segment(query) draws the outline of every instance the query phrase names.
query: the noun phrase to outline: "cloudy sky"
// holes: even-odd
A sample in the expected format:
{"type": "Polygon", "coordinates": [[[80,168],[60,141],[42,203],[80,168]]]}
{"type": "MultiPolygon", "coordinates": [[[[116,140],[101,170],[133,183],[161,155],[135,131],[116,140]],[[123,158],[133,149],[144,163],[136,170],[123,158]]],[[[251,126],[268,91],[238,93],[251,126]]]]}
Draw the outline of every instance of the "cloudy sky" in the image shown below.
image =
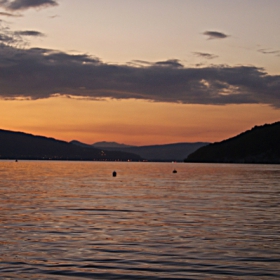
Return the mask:
{"type": "Polygon", "coordinates": [[[256,125],[280,121],[280,0],[272,0],[123,0],[0,0],[0,128],[47,136],[69,141],[74,139],[91,144],[98,141],[115,141],[128,144],[140,145],[203,141],[215,142],[233,136],[256,125]]]}

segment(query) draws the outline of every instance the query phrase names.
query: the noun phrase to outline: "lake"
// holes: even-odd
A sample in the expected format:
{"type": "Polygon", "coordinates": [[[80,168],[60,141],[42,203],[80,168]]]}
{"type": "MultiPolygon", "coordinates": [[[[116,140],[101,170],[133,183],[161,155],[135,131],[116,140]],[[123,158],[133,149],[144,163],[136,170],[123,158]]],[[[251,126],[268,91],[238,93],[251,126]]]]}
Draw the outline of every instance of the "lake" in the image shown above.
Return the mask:
{"type": "Polygon", "coordinates": [[[201,164],[181,163],[92,162],[28,161],[0,161],[0,279],[251,279],[280,279],[280,165],[201,164]],[[113,171],[117,171],[117,177],[112,176],[113,171]]]}

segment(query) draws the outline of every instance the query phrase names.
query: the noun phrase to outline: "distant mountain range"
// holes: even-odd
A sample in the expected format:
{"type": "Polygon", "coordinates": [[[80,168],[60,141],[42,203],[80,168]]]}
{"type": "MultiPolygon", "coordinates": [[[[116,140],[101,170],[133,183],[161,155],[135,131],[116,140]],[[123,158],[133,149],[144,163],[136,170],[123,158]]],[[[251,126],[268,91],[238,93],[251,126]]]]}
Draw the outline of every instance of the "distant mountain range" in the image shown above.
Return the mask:
{"type": "Polygon", "coordinates": [[[236,136],[220,142],[210,144],[205,142],[189,143],[178,143],[161,145],[141,146],[133,146],[111,142],[99,142],[89,145],[75,140],[68,142],[30,134],[5,130],[0,130],[0,159],[54,160],[93,160],[124,161],[175,161],[217,163],[280,163],[280,122],[257,126],[236,136]]]}
{"type": "Polygon", "coordinates": [[[83,147],[90,147],[102,149],[109,151],[129,152],[137,155],[146,160],[151,161],[183,161],[189,154],[193,152],[199,148],[208,144],[203,142],[191,143],[179,143],[158,145],[142,146],[132,146],[118,143],[114,142],[97,142],[91,145],[88,145],[74,140],[69,143],[71,143],[83,147]]]}
{"type": "Polygon", "coordinates": [[[232,138],[230,138],[221,142],[214,143],[200,148],[186,158],[184,162],[202,162],[225,163],[280,163],[280,121],[272,124],[268,124],[261,126],[257,126],[232,138]]]}
{"type": "Polygon", "coordinates": [[[97,142],[93,144],[92,145],[92,146],[97,148],[101,148],[105,149],[106,148],[112,149],[119,148],[117,149],[122,148],[129,148],[134,146],[124,144],[120,144],[116,142],[109,142],[103,141],[101,142],[97,142]]]}
{"type": "Polygon", "coordinates": [[[16,132],[5,130],[0,130],[0,159],[16,159],[39,160],[109,160],[114,161],[118,160],[125,161],[142,161],[141,157],[137,155],[126,152],[116,151],[105,151],[92,147],[91,148],[78,146],[67,142],[41,136],[33,136],[35,135],[20,132],[16,132]]]}
{"type": "Polygon", "coordinates": [[[145,160],[150,161],[183,161],[186,156],[200,147],[208,143],[181,143],[164,145],[146,146],[142,146],[138,147],[121,144],[114,142],[99,142],[92,145],[89,145],[76,141],[67,142],[41,136],[37,136],[30,134],[5,130],[0,130],[0,159],[15,159],[38,160],[86,160],[131,161],[141,161],[145,160]]]}

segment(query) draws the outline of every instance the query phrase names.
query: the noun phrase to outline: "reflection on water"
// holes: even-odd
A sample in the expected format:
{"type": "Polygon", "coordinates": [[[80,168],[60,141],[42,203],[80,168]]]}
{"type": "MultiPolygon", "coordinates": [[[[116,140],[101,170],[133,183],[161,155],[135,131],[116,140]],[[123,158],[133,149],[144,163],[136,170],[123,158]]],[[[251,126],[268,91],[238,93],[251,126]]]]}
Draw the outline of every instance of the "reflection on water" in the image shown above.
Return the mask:
{"type": "Polygon", "coordinates": [[[72,162],[0,161],[0,279],[70,279],[126,279],[279,279],[280,273],[280,165],[171,164],[167,163],[72,162]],[[117,170],[117,177],[112,177],[112,170],[117,170]],[[178,173],[172,173],[175,166],[178,173]]]}

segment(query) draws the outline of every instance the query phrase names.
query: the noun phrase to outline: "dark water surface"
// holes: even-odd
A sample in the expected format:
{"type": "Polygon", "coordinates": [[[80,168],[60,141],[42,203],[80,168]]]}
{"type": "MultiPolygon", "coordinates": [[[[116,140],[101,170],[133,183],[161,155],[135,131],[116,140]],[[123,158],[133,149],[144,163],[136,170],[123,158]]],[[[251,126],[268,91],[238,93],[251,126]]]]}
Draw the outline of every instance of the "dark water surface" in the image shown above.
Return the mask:
{"type": "Polygon", "coordinates": [[[0,161],[0,279],[280,279],[280,165],[242,165],[161,163],[73,162],[0,161]],[[112,176],[112,170],[117,170],[117,177],[112,176]],[[171,173],[175,167],[178,173],[171,173]]]}

